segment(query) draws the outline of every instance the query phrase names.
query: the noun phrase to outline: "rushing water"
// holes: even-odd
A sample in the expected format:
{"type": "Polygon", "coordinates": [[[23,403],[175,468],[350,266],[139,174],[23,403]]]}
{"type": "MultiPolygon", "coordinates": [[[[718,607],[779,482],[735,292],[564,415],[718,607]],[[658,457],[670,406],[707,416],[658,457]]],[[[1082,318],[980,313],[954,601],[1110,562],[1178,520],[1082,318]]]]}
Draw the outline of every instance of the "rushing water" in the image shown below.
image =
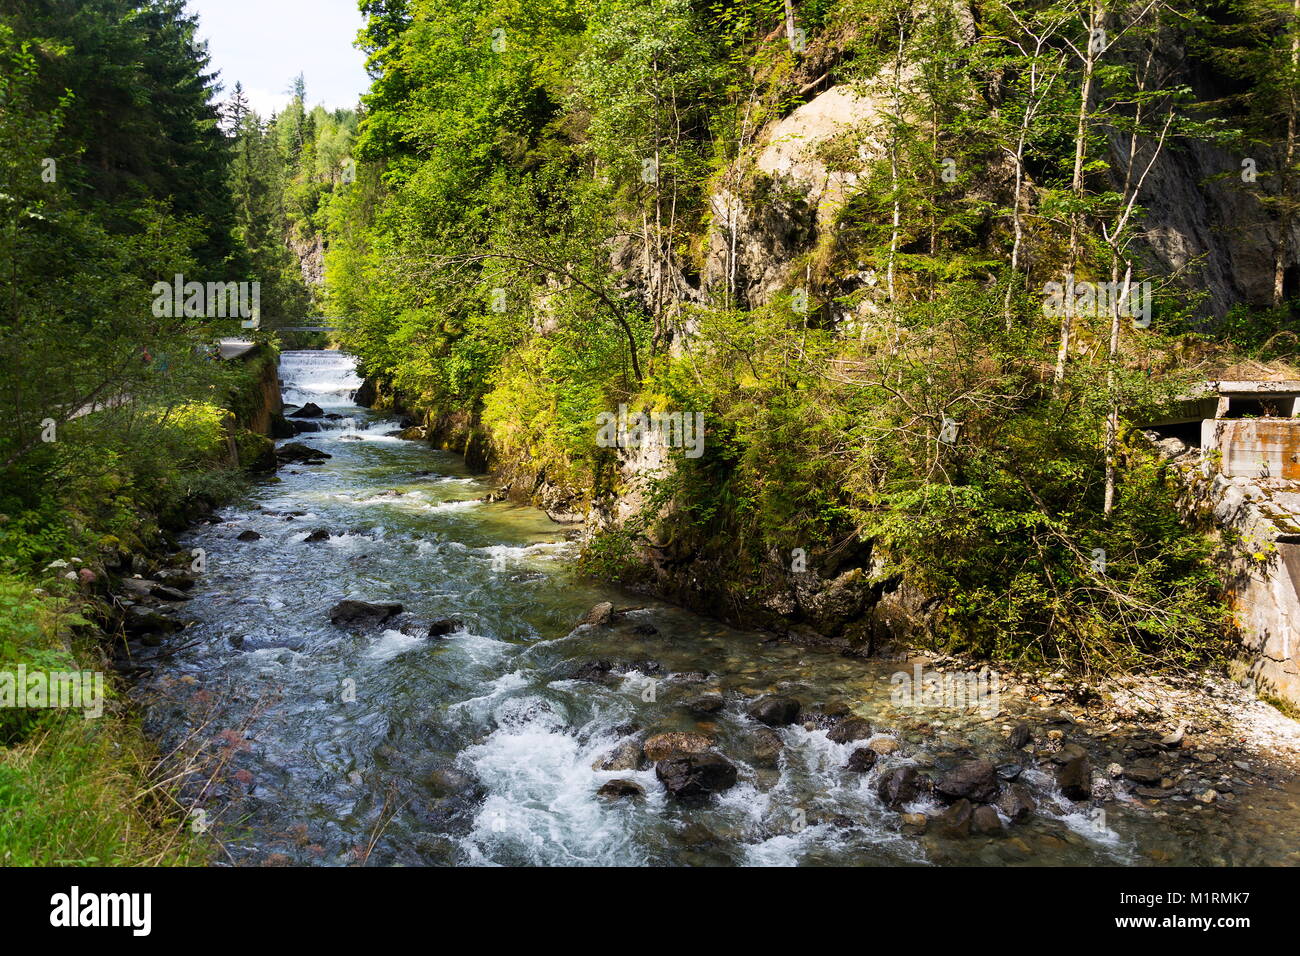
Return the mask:
{"type": "Polygon", "coordinates": [[[290,465],[220,523],[191,533],[184,545],[206,550],[208,566],[187,609],[199,622],[147,688],[150,727],[170,746],[201,749],[214,780],[205,811],[218,825],[232,860],[257,863],[271,857],[316,864],[639,864],[1214,863],[1295,862],[1296,791],[1276,788],[1249,795],[1230,813],[1186,808],[1163,817],[1115,804],[1101,823],[1055,793],[1047,775],[1030,768],[1024,777],[1040,794],[1041,812],[1002,837],[959,840],[912,832],[874,794],[876,775],[843,770],[851,746],[832,743],[823,728],[787,727],[778,766],[765,768],[753,756],[754,723],[742,713],[746,700],[773,690],[791,694],[808,706],[848,706],[904,745],[880,767],[918,758],[947,763],[963,745],[982,753],[996,751],[1002,723],[943,712],[902,713],[889,703],[891,665],[796,647],[580,580],[569,570],[573,547],[562,528],[531,507],[483,500],[491,485],[469,474],[459,457],[395,437],[396,422],[350,404],[358,382],[350,358],[338,352],[286,352],[281,367],[287,405],[313,401],[333,416],[322,432],[294,438],[334,456],[321,466],[290,465]],[[741,772],[738,785],[702,808],[675,805],[650,771],[595,771],[592,763],[637,729],[708,732],[741,772]],[[378,628],[334,626],[328,609],[343,598],[401,602],[405,614],[378,628]],[[612,628],[573,627],[582,613],[600,600],[643,606],[612,628]],[[574,667],[600,658],[620,662],[620,673],[602,682],[573,679],[574,667]],[[682,704],[709,689],[727,698],[722,712],[697,719],[682,704]],[[636,780],[646,797],[613,799],[596,795],[603,781],[636,780]],[[425,637],[429,621],[454,617],[463,626],[442,640],[425,637]],[[319,527],[331,532],[326,541],[305,541],[319,527]],[[260,540],[236,540],[251,529],[260,540]]]}

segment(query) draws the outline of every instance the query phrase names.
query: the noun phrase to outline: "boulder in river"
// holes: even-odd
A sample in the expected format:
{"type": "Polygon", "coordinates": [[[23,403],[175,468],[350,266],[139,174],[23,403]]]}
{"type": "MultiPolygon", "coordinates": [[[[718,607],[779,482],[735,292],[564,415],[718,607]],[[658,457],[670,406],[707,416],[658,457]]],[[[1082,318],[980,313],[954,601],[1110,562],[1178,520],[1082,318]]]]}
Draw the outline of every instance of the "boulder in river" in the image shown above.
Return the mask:
{"type": "Polygon", "coordinates": [[[607,782],[599,788],[598,795],[611,798],[634,797],[644,797],[645,793],[644,788],[639,784],[633,781],[624,779],[615,779],[607,782]]]}
{"type": "Polygon", "coordinates": [[[1019,723],[1012,728],[1007,738],[1007,747],[1013,750],[1019,750],[1028,744],[1031,739],[1031,734],[1029,726],[1024,723],[1019,723]]]}
{"type": "Polygon", "coordinates": [[[852,716],[841,721],[831,728],[827,735],[829,740],[836,743],[843,744],[869,738],[873,732],[869,721],[862,717],[852,716]]]}
{"type": "Polygon", "coordinates": [[[775,695],[765,695],[752,703],[746,710],[748,716],[769,727],[787,726],[797,721],[801,704],[793,698],[775,695]]]}
{"type": "Polygon", "coordinates": [[[690,713],[701,717],[713,715],[723,709],[725,702],[721,693],[715,692],[707,692],[686,702],[685,706],[690,713]]]}
{"type": "Polygon", "coordinates": [[[946,836],[956,838],[966,837],[970,835],[975,812],[972,803],[966,799],[960,799],[954,803],[936,818],[936,824],[941,833],[946,836]]]}
{"type": "Polygon", "coordinates": [[[577,665],[568,671],[563,679],[597,682],[601,682],[607,679],[615,667],[612,661],[602,659],[587,661],[577,665]]]}
{"type": "Polygon", "coordinates": [[[752,738],[753,742],[754,760],[757,765],[767,767],[776,767],[778,763],[780,754],[784,746],[782,738],[774,731],[765,727],[755,732],[752,738]]]}
{"type": "Polygon", "coordinates": [[[311,421],[304,421],[290,420],[289,424],[291,435],[307,433],[318,433],[322,431],[322,427],[319,422],[311,421]]]}
{"type": "Polygon", "coordinates": [[[982,805],[974,809],[971,820],[971,829],[974,834],[984,835],[1003,832],[1004,827],[996,810],[992,806],[982,805]]]}
{"type": "Polygon", "coordinates": [[[1013,783],[1004,789],[996,802],[997,808],[1013,822],[1020,822],[1027,818],[1037,807],[1037,803],[1028,787],[1023,784],[1013,783]]]}
{"type": "Polygon", "coordinates": [[[353,393],[352,398],[353,403],[361,407],[369,408],[374,404],[378,396],[378,392],[374,378],[367,377],[359,388],[353,393]]]}
{"type": "Polygon", "coordinates": [[[733,787],[737,780],[737,771],[734,765],[717,753],[681,753],[656,763],[656,775],[671,796],[682,802],[700,802],[710,795],[733,787]]]}
{"type": "Polygon", "coordinates": [[[911,765],[903,765],[883,774],[877,784],[877,792],[884,803],[892,809],[896,809],[916,799],[921,789],[921,782],[916,768],[911,765]]]}
{"type": "Polygon", "coordinates": [[[610,602],[600,602],[594,606],[577,622],[577,626],[589,625],[594,626],[607,626],[612,622],[614,614],[614,605],[610,602]]]}
{"type": "Polygon", "coordinates": [[[330,611],[330,621],[335,624],[381,624],[403,611],[403,605],[395,602],[375,603],[349,599],[338,602],[330,611]]]}
{"type": "Polygon", "coordinates": [[[669,732],[651,735],[645,742],[643,747],[646,758],[653,762],[663,761],[675,755],[685,753],[692,754],[706,752],[713,744],[713,738],[703,734],[686,732],[669,732]]]}
{"type": "Polygon", "coordinates": [[[1151,759],[1139,759],[1131,762],[1127,767],[1122,768],[1122,775],[1126,778],[1137,783],[1151,785],[1158,784],[1165,775],[1157,762],[1151,759]]]}
{"type": "Polygon", "coordinates": [[[316,403],[308,402],[296,410],[288,413],[291,417],[306,418],[318,418],[324,415],[323,411],[316,403]]]}
{"type": "Polygon", "coordinates": [[[1075,757],[1060,767],[1057,773],[1057,784],[1062,793],[1069,799],[1076,801],[1087,800],[1091,795],[1091,766],[1086,754],[1075,757]]]}
{"type": "Polygon", "coordinates": [[[869,747],[859,747],[853,751],[846,764],[846,769],[855,772],[868,772],[874,765],[879,756],[869,747]]]}
{"type": "Polygon", "coordinates": [[[128,609],[124,622],[127,631],[137,634],[166,634],[181,630],[186,624],[182,621],[163,614],[153,609],[140,605],[134,605],[128,609]]]}
{"type": "Polygon", "coordinates": [[[244,542],[248,542],[260,540],[262,536],[255,531],[250,530],[246,530],[237,535],[237,540],[244,542]]]}
{"type": "Polygon", "coordinates": [[[277,458],[282,464],[289,463],[319,464],[333,456],[327,453],[298,442],[291,442],[279,447],[276,451],[277,458]]]}
{"type": "Polygon", "coordinates": [[[636,740],[626,740],[616,745],[614,749],[596,760],[592,766],[595,771],[617,771],[640,770],[645,762],[641,743],[636,740]]]}
{"type": "Polygon", "coordinates": [[[442,637],[452,633],[462,627],[462,623],[458,620],[448,618],[435,621],[430,624],[427,632],[429,637],[442,637]]]}
{"type": "Polygon", "coordinates": [[[962,799],[967,799],[977,803],[988,803],[998,795],[999,783],[994,765],[986,759],[964,760],[938,780],[935,785],[935,791],[950,802],[962,799]]]}
{"type": "Polygon", "coordinates": [[[308,543],[314,543],[328,540],[332,537],[328,529],[322,528],[318,528],[309,533],[304,540],[308,543]]]}

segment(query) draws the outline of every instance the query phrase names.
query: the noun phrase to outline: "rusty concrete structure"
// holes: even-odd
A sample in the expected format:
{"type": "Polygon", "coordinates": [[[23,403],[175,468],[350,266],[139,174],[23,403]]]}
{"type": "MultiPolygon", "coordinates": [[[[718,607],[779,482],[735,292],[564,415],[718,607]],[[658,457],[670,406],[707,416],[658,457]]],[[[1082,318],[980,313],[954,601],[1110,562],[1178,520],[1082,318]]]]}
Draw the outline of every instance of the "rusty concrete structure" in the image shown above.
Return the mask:
{"type": "Polygon", "coordinates": [[[1259,692],[1300,705],[1300,525],[1300,378],[1210,380],[1185,397],[1169,418],[1150,425],[1146,434],[1180,467],[1189,488],[1188,509],[1211,515],[1230,545],[1226,570],[1230,595],[1243,645],[1241,676],[1253,682],[1259,692]]]}

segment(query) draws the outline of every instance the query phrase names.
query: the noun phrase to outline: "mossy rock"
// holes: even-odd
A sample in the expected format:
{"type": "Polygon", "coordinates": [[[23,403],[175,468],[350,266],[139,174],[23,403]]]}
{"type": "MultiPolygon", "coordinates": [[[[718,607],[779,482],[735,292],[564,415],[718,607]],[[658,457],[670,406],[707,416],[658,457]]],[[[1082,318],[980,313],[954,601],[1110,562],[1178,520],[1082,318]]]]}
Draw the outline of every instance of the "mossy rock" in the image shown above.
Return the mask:
{"type": "Polygon", "coordinates": [[[241,428],[236,435],[236,444],[239,463],[245,470],[255,473],[267,473],[274,472],[277,466],[274,442],[266,436],[241,428]]]}

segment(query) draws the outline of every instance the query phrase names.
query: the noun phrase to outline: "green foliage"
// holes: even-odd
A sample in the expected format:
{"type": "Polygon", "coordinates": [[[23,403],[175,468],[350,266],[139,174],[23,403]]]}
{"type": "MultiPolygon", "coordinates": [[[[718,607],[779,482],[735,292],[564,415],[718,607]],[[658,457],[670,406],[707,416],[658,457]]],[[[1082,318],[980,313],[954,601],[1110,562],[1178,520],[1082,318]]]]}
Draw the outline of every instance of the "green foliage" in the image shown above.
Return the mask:
{"type": "MultiPolygon", "coordinates": [[[[1141,163],[1110,143],[1159,136],[1165,115],[1175,136],[1221,143],[1221,121],[1151,65],[1150,45],[1166,34],[1189,42],[1206,23],[1127,3],[1106,12],[1117,27],[1085,96],[1082,73],[1091,6],[994,2],[968,20],[957,11],[886,0],[807,2],[790,7],[806,45],[794,45],[780,0],[576,0],[531,4],[373,2],[363,40],[375,78],[356,134],[357,180],[329,205],[327,266],[331,307],[351,320],[343,341],[372,372],[424,410],[478,412],[500,465],[587,492],[596,504],[631,490],[614,451],[596,446],[596,416],[623,405],[706,414],[704,457],[671,452],[671,468],[635,479],[645,511],[588,543],[588,569],[626,579],[646,543],[709,561],[730,589],[756,594],[783,581],[790,550],[802,547],[832,569],[871,558],[931,597],[940,640],[998,658],[1180,665],[1216,656],[1226,628],[1206,534],[1179,523],[1171,484],[1136,448],[1113,446],[1107,419],[1147,416],[1170,402],[1187,377],[1173,366],[1199,302],[1196,289],[1161,286],[1150,331],[1121,329],[1112,355],[1108,314],[1076,319],[1059,382],[1049,382],[1059,329],[1034,291],[1069,264],[1081,279],[1150,266],[1137,251],[1141,163]],[[813,210],[805,188],[752,162],[771,126],[829,78],[870,99],[873,107],[821,147],[815,159],[853,185],[831,213],[813,210]],[[801,247],[796,258],[765,265],[729,244],[728,196],[775,242],[801,247]],[[1095,548],[1111,556],[1104,580],[1079,562],[1095,548]],[[1119,474],[1112,509],[1105,485],[1119,474]]],[[[1259,316],[1249,329],[1228,328],[1217,340],[1264,356],[1289,347],[1259,316]]]]}

